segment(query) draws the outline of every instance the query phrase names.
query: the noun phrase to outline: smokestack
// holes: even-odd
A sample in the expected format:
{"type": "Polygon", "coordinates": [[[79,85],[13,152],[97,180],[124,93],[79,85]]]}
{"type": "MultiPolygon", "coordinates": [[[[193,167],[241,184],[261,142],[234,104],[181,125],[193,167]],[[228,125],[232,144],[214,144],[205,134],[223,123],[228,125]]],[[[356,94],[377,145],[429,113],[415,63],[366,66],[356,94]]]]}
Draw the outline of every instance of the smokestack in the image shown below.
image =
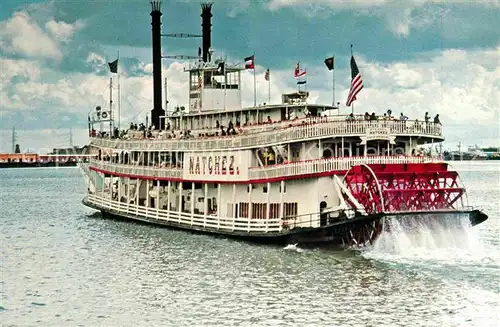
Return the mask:
{"type": "Polygon", "coordinates": [[[164,129],[164,118],[159,117],[165,115],[165,110],[162,109],[162,69],[161,46],[161,18],[162,14],[160,10],[161,8],[161,0],[152,0],[150,1],[152,9],[151,15],[152,19],[152,44],[153,66],[153,88],[154,106],[151,112],[151,124],[155,126],[156,129],[164,129]]]}
{"type": "Polygon", "coordinates": [[[209,51],[211,47],[211,19],[213,16],[211,12],[212,7],[213,3],[201,3],[202,11],[202,15],[201,13],[202,21],[202,38],[203,56],[203,60],[205,63],[211,61],[209,51]]]}

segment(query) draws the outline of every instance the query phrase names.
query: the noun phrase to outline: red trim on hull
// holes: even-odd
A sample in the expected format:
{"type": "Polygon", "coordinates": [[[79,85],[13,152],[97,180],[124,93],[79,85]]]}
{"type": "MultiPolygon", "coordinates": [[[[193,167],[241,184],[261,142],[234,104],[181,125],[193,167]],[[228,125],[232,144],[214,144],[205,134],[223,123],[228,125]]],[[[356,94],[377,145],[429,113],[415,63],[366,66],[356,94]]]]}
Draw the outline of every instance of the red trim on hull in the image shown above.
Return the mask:
{"type": "Polygon", "coordinates": [[[214,183],[221,184],[254,184],[267,183],[280,182],[284,180],[305,179],[322,177],[336,175],[343,175],[348,171],[331,171],[327,172],[306,174],[290,176],[278,177],[274,178],[262,179],[257,179],[242,181],[213,180],[191,180],[180,178],[158,177],[131,174],[117,173],[93,167],[89,167],[89,169],[97,172],[111,175],[119,177],[124,177],[148,180],[172,181],[175,182],[186,182],[203,183],[210,184],[214,183]]]}

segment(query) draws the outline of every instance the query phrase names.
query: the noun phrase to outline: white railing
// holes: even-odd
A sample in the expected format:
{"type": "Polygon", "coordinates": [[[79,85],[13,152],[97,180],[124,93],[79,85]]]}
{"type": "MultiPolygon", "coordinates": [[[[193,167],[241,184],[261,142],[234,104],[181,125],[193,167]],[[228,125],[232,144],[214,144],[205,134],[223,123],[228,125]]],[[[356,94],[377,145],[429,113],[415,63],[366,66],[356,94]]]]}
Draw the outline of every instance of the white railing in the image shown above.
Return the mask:
{"type": "Polygon", "coordinates": [[[201,151],[220,149],[240,149],[274,145],[292,141],[317,139],[330,137],[353,136],[364,136],[372,129],[385,129],[391,135],[410,135],[441,137],[441,125],[437,124],[409,121],[363,121],[359,120],[349,121],[331,121],[300,125],[284,128],[277,128],[270,131],[259,133],[239,134],[234,136],[181,139],[132,139],[126,140],[91,137],[91,143],[98,146],[127,150],[151,150],[166,151],[170,150],[201,151]]]}
{"type": "MultiPolygon", "coordinates": [[[[393,164],[416,163],[434,162],[434,158],[425,157],[403,156],[368,156],[364,157],[355,157],[333,158],[311,160],[288,163],[284,164],[249,168],[249,181],[255,180],[281,177],[298,176],[310,174],[316,174],[335,171],[342,172],[349,170],[353,166],[363,164],[393,164]]],[[[170,178],[183,178],[183,168],[163,168],[132,165],[116,164],[105,161],[92,160],[89,166],[102,170],[120,174],[135,175],[147,177],[170,178]]],[[[201,175],[196,179],[203,181],[205,176],[201,175]]],[[[206,181],[213,181],[213,178],[206,181]]]]}
{"type": "Polygon", "coordinates": [[[285,164],[259,167],[251,167],[249,170],[249,176],[250,180],[282,177],[291,176],[296,176],[321,173],[335,171],[343,172],[348,170],[353,166],[363,164],[391,164],[432,162],[432,158],[403,156],[368,156],[364,157],[331,158],[294,162],[285,164]]]}
{"type": "Polygon", "coordinates": [[[262,219],[234,218],[223,218],[215,216],[172,211],[124,203],[118,201],[112,200],[108,197],[103,197],[92,194],[88,194],[87,201],[98,207],[118,212],[123,214],[137,216],[145,218],[149,220],[157,220],[159,224],[163,222],[175,226],[184,227],[188,228],[192,226],[209,230],[214,230],[230,232],[242,232],[260,234],[281,232],[282,228],[282,219],[270,219],[266,220],[262,219]]]}
{"type": "Polygon", "coordinates": [[[111,163],[106,161],[90,160],[90,166],[102,170],[112,172],[120,174],[137,175],[142,176],[164,178],[183,178],[183,172],[182,168],[169,168],[153,167],[134,165],[128,165],[111,163]]]}

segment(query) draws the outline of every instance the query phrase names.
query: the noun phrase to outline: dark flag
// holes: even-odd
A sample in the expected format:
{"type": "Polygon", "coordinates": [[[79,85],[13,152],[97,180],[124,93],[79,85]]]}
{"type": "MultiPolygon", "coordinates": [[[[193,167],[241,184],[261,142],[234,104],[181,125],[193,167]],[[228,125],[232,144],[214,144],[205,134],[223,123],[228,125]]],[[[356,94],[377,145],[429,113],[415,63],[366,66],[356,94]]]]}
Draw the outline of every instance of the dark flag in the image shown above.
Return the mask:
{"type": "Polygon", "coordinates": [[[359,90],[363,89],[363,84],[359,70],[355,61],[354,57],[352,55],[350,64],[351,66],[351,85],[346,104],[346,106],[351,106],[352,102],[356,100],[356,95],[361,91],[359,90]]]}
{"type": "Polygon", "coordinates": [[[216,73],[213,75],[225,75],[225,63],[223,62],[219,62],[218,65],[216,73]]]}
{"type": "Polygon", "coordinates": [[[118,59],[116,60],[108,63],[109,67],[111,73],[117,73],[118,69],[118,59]]]}
{"type": "Polygon", "coordinates": [[[305,81],[298,81],[297,84],[298,85],[306,84],[307,81],[303,80],[305,81]]]}
{"type": "Polygon", "coordinates": [[[324,62],[327,67],[330,71],[334,69],[334,58],[333,56],[329,58],[326,58],[324,62]]]}
{"type": "Polygon", "coordinates": [[[255,69],[255,57],[253,54],[252,56],[244,58],[245,64],[245,69],[255,69]]]}
{"type": "Polygon", "coordinates": [[[270,71],[271,70],[267,69],[264,76],[266,81],[269,81],[270,77],[270,71]]]}

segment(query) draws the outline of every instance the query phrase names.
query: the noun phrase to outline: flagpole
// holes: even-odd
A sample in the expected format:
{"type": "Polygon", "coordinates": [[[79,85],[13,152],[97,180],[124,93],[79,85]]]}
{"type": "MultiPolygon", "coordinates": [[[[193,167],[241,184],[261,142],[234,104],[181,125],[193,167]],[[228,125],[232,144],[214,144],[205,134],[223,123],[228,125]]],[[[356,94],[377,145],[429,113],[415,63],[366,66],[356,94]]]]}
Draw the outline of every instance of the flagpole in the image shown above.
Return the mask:
{"type": "Polygon", "coordinates": [[[306,94],[307,92],[307,78],[308,74],[307,76],[307,70],[305,69],[304,71],[306,72],[305,79],[305,87],[304,87],[306,94]]]}
{"type": "Polygon", "coordinates": [[[120,80],[119,63],[119,49],[118,52],[118,56],[117,73],[118,91],[118,128],[120,131],[121,127],[121,95],[120,84],[120,80]]]}
{"type": "Polygon", "coordinates": [[[110,77],[110,86],[109,84],[110,90],[110,104],[109,108],[110,114],[109,120],[110,130],[110,138],[113,134],[112,135],[113,128],[112,130],[113,117],[112,112],[113,114],[112,106],[113,102],[112,97],[112,85],[113,85],[112,81],[112,77],[110,77]]]}
{"type": "Polygon", "coordinates": [[[226,111],[227,107],[226,101],[227,93],[227,87],[226,70],[227,56],[225,56],[224,63],[224,67],[223,71],[224,77],[224,111],[226,111]]]}
{"type": "MultiPolygon", "coordinates": [[[[351,102],[351,114],[354,115],[354,104],[355,103],[351,102]]],[[[353,57],[353,46],[354,45],[350,44],[351,57],[353,57]]],[[[352,84],[352,81],[351,82],[352,84]]],[[[352,88],[352,85],[351,86],[352,88]]]]}
{"type": "Polygon", "coordinates": [[[332,97],[333,99],[332,106],[335,107],[335,66],[334,68],[335,60],[335,56],[332,56],[333,60],[332,65],[333,66],[332,73],[332,97]]]}
{"type": "Polygon", "coordinates": [[[253,66],[254,74],[254,107],[256,107],[256,69],[255,65],[256,67],[255,60],[255,53],[253,53],[253,62],[254,68],[253,66]]]}
{"type": "Polygon", "coordinates": [[[271,79],[270,75],[270,71],[268,68],[268,105],[272,104],[271,103],[270,85],[270,79],[271,79]]]}

